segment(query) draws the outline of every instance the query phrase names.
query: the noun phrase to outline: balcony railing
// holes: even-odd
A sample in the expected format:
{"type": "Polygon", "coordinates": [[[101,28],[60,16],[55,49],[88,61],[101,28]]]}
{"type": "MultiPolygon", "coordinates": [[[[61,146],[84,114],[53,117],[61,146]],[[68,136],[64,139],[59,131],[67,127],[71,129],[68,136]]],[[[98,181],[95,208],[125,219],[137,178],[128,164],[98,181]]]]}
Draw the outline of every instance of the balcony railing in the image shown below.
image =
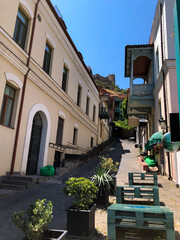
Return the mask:
{"type": "Polygon", "coordinates": [[[99,118],[102,119],[109,119],[109,113],[107,112],[105,107],[101,107],[103,108],[100,108],[99,114],[99,118]]]}
{"type": "Polygon", "coordinates": [[[140,96],[145,96],[152,95],[154,87],[154,84],[133,84],[132,86],[131,95],[140,96]]]}

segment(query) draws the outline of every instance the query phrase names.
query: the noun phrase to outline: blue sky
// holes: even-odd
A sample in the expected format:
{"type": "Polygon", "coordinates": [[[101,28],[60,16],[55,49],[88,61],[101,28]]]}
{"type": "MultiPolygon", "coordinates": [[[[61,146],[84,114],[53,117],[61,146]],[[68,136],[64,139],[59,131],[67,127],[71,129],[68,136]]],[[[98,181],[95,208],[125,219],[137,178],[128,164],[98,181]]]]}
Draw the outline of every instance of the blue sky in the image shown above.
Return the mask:
{"type": "Polygon", "coordinates": [[[98,73],[103,76],[114,73],[116,77],[116,83],[119,87],[124,89],[129,87],[129,79],[124,77],[125,46],[133,44],[148,44],[150,34],[156,6],[158,0],[51,0],[53,5],[57,5],[62,15],[67,27],[69,33],[77,48],[82,53],[86,66],[90,65],[94,74],[98,73]]]}

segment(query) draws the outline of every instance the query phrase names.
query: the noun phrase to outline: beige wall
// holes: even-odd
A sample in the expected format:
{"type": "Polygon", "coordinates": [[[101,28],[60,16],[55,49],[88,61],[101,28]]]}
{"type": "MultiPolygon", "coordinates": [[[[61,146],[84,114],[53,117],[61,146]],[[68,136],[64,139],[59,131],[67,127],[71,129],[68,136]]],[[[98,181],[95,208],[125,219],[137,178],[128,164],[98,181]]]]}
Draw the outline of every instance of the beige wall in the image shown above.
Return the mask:
{"type": "MultiPolygon", "coordinates": [[[[78,126],[78,135],[77,144],[82,150],[67,150],[63,153],[69,153],[80,154],[89,150],[92,135],[94,139],[93,143],[96,145],[98,141],[98,117],[99,93],[88,73],[76,52],[72,46],[46,2],[47,1],[41,1],[38,9],[38,13],[41,17],[41,23],[37,18],[29,72],[27,81],[19,138],[15,166],[15,171],[25,173],[27,161],[27,156],[29,148],[27,137],[30,133],[29,126],[30,119],[32,123],[35,112],[36,106],[40,106],[40,111],[43,117],[48,124],[47,130],[43,140],[47,147],[42,151],[44,159],[40,160],[42,166],[46,164],[53,164],[55,149],[49,147],[49,142],[55,143],[56,139],[59,111],[65,114],[62,145],[72,146],[74,125],[78,126]],[[42,69],[46,41],[48,41],[53,49],[50,75],[46,74],[42,69]],[[63,68],[64,64],[69,68],[67,94],[61,89],[62,83],[63,68]],[[76,106],[77,98],[78,84],[82,85],[81,107],[76,106]],[[85,115],[87,94],[90,98],[89,116],[85,115]],[[93,115],[93,106],[96,105],[96,114],[95,122],[92,121],[93,115]]],[[[2,23],[0,29],[0,36],[3,44],[0,44],[0,74],[1,78],[0,85],[0,107],[2,107],[2,103],[6,81],[5,72],[11,73],[17,77],[22,84],[27,70],[26,64],[27,60],[27,53],[29,50],[30,37],[32,29],[32,21],[30,12],[34,14],[35,5],[36,1],[30,0],[26,0],[30,13],[28,12],[26,7],[17,0],[13,0],[11,5],[6,1],[0,0],[0,22],[2,23]],[[25,51],[14,42],[13,38],[15,23],[19,4],[23,11],[29,17],[29,23],[25,51]]],[[[5,127],[0,124],[0,143],[3,148],[0,148],[0,153],[3,160],[1,164],[0,175],[10,171],[11,161],[18,116],[22,90],[22,88],[16,90],[17,97],[15,105],[16,110],[14,116],[13,128],[5,127]]],[[[9,82],[13,87],[17,88],[15,82],[9,82]]]]}

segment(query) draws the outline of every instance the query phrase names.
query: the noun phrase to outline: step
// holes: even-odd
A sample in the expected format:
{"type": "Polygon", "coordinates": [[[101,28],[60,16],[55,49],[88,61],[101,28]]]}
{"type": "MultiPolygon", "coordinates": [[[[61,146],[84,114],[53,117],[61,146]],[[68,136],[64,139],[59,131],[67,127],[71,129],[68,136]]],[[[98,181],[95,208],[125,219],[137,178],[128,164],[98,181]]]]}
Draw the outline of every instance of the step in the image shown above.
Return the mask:
{"type": "Polygon", "coordinates": [[[20,175],[10,175],[8,176],[7,174],[6,178],[9,179],[17,180],[21,181],[32,182],[30,183],[36,184],[38,181],[39,177],[35,176],[30,176],[22,175],[24,176],[20,175]]]}
{"type": "Polygon", "coordinates": [[[5,184],[1,183],[0,185],[0,189],[4,189],[15,190],[24,190],[25,188],[25,186],[19,185],[9,184],[5,184]]]}
{"type": "Polygon", "coordinates": [[[2,180],[2,183],[5,184],[18,185],[25,186],[27,188],[33,186],[31,185],[35,185],[31,182],[26,181],[11,179],[6,178],[2,180]]]}

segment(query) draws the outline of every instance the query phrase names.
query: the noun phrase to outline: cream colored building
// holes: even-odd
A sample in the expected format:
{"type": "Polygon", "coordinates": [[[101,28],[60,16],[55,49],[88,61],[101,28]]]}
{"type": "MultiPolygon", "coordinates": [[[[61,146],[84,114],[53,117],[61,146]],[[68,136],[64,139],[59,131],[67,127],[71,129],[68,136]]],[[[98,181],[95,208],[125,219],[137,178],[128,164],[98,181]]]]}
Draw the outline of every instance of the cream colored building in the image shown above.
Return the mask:
{"type": "Polygon", "coordinates": [[[74,155],[79,155],[86,152],[91,147],[97,145],[98,139],[98,119],[99,93],[87,68],[83,60],[82,55],[78,52],[67,31],[64,23],[55,10],[49,0],[12,0],[10,1],[0,0],[0,91],[0,105],[1,109],[0,116],[0,150],[1,160],[0,175],[4,175],[7,172],[19,172],[22,174],[38,174],[41,167],[49,164],[53,165],[55,159],[59,162],[68,154],[74,155]]]}

